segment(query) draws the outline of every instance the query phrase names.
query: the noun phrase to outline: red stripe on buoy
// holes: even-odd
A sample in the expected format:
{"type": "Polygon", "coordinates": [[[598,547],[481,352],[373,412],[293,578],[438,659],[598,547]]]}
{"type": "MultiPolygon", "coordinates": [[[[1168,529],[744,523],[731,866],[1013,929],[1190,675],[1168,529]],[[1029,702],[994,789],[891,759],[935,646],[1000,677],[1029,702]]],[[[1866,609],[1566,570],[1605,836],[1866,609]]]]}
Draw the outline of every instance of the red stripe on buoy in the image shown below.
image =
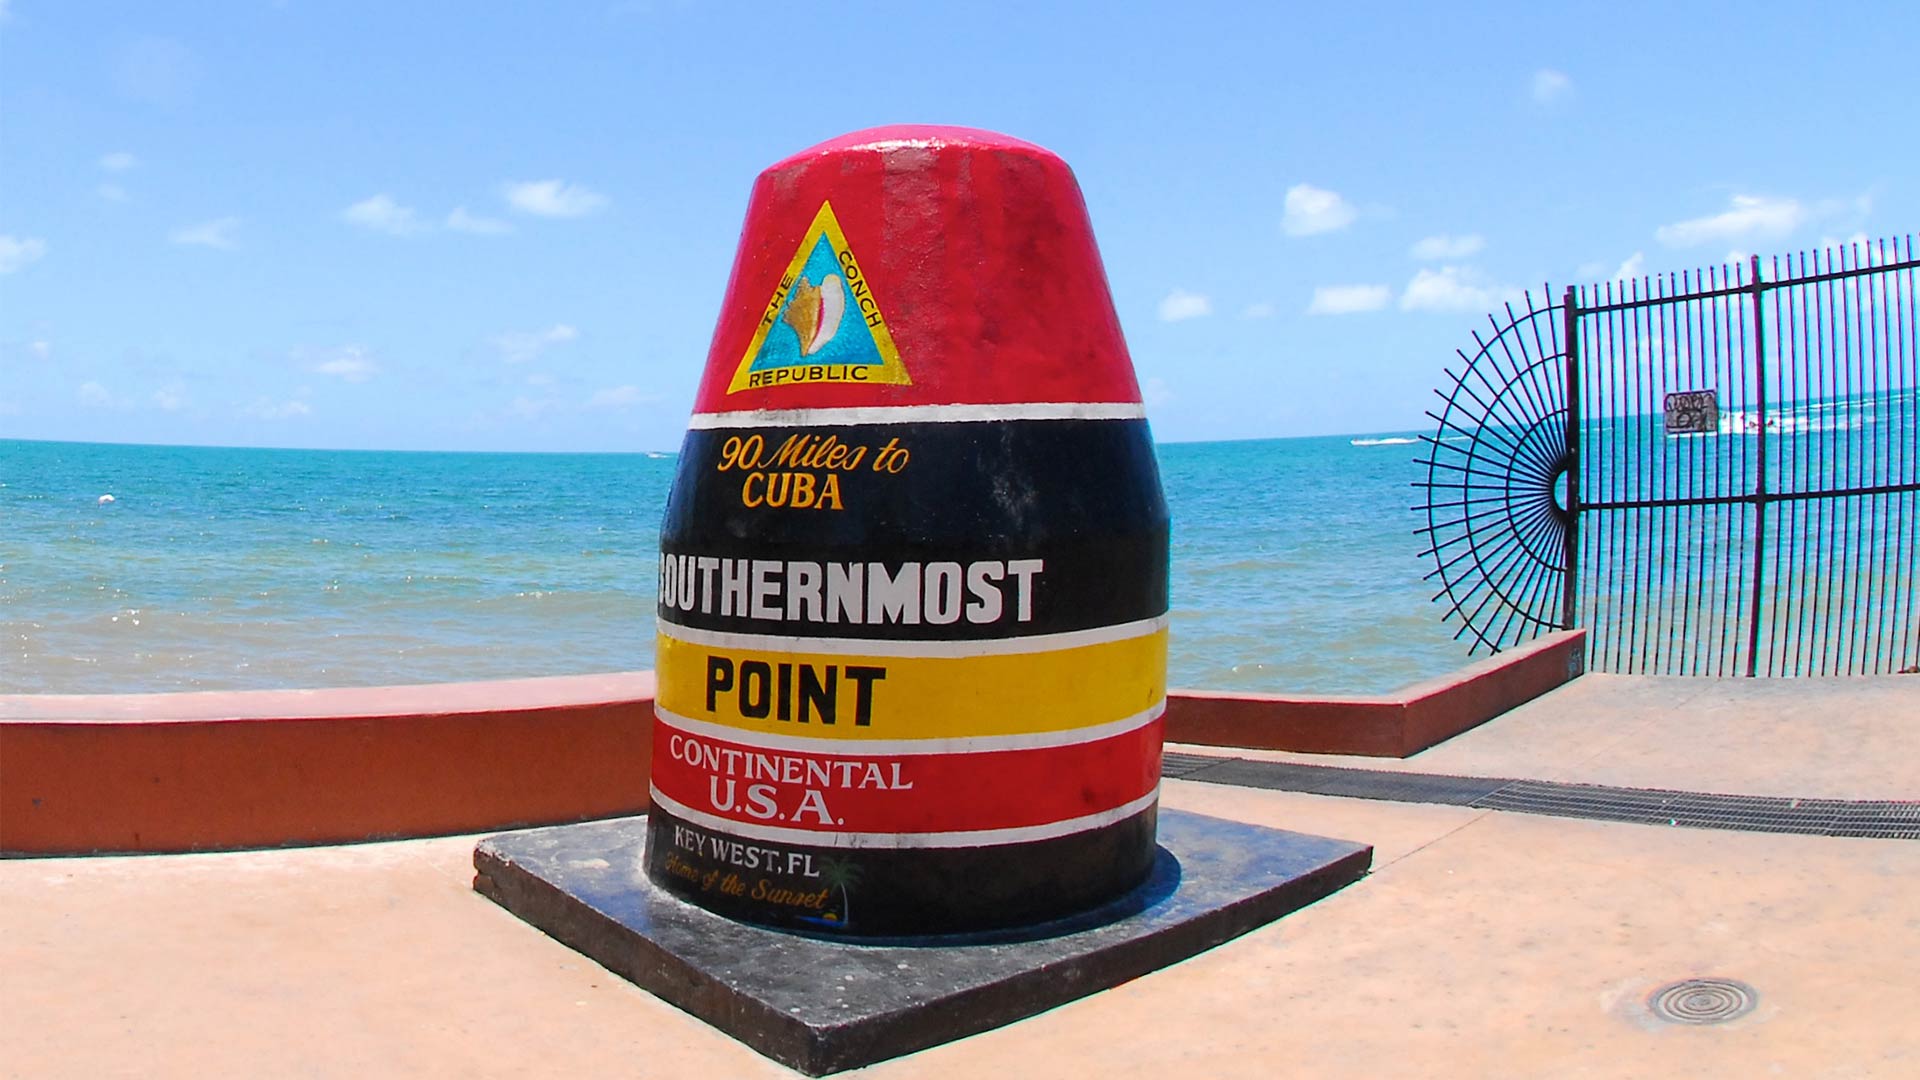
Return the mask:
{"type": "Polygon", "coordinates": [[[730,821],[820,833],[952,833],[1033,827],[1115,810],[1151,792],[1159,782],[1162,723],[1159,719],[1119,735],[1075,745],[974,753],[865,755],[851,752],[771,749],[685,731],[658,717],[654,729],[653,785],[660,793],[691,810],[730,821]]]}

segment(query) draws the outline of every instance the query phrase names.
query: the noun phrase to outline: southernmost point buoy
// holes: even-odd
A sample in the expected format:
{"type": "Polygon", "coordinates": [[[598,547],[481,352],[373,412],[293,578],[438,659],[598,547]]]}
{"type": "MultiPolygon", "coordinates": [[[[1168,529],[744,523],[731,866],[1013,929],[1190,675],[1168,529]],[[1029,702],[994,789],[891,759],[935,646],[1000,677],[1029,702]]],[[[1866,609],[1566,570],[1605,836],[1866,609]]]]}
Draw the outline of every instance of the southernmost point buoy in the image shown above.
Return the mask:
{"type": "Polygon", "coordinates": [[[936,934],[1025,925],[1095,907],[1141,884],[1153,866],[1165,687],[1168,521],[1141,399],[1079,189],[1067,165],[1045,149],[1002,135],[961,128],[898,126],[847,134],[775,164],[757,179],[661,530],[657,705],[645,869],[658,887],[732,919],[850,936],[936,934]]]}
{"type": "Polygon", "coordinates": [[[493,836],[476,845],[474,888],[536,927],[771,1058],[815,1077],[864,1066],[1007,1023],[1169,965],[1326,896],[1367,872],[1371,847],[1159,808],[1167,634],[1168,522],[1146,420],[1080,193],[1067,165],[1044,149],[1001,135],[959,128],[888,127],[836,138],[768,168],[756,182],[662,525],[650,813],[493,836]]]}

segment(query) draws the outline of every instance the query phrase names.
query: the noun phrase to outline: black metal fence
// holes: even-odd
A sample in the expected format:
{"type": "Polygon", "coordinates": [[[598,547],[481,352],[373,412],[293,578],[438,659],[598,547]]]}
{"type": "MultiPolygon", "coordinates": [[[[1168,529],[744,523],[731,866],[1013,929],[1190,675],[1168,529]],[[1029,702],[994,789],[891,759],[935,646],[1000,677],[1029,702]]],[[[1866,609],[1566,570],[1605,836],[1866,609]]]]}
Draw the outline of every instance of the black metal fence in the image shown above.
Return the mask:
{"type": "Polygon", "coordinates": [[[1590,668],[1622,672],[1751,676],[1891,672],[1920,665],[1920,346],[1914,241],[1907,237],[1694,272],[1565,290],[1557,305],[1528,296],[1523,310],[1510,306],[1452,378],[1427,456],[1426,534],[1446,615],[1477,650],[1502,648],[1555,628],[1586,626],[1590,668]]]}

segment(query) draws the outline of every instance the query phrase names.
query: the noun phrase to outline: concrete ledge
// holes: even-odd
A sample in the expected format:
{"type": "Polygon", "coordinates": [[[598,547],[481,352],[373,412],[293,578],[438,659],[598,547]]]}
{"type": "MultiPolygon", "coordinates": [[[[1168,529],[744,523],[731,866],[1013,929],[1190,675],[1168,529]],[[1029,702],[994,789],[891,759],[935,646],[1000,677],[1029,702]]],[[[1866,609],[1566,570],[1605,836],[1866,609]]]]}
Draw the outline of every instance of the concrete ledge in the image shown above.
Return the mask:
{"type": "Polygon", "coordinates": [[[1581,674],[1584,664],[1585,630],[1556,632],[1486,659],[1441,678],[1419,683],[1382,697],[1313,697],[1170,690],[1166,714],[1166,738],[1169,742],[1314,753],[1404,758],[1466,731],[1555,688],[1581,674]]]}
{"type": "Polygon", "coordinates": [[[348,842],[481,831],[633,814],[646,810],[653,678],[650,672],[400,687],[124,695],[0,695],[0,855],[44,855],[107,852],[174,852],[348,842]]]}
{"type": "MultiPolygon", "coordinates": [[[[0,695],[0,855],[175,852],[349,842],[494,830],[634,814],[646,811],[654,680],[651,672],[432,685],[306,690],[108,695],[0,695]]],[[[1552,634],[1440,678],[1382,697],[1302,697],[1176,690],[1168,697],[1166,737],[1170,742],[1403,758],[1452,737],[1563,684],[1581,671],[1584,632],[1552,634]]]]}
{"type": "Polygon", "coordinates": [[[643,875],[645,820],[610,821],[509,834],[483,840],[474,852],[474,889],[556,940],[769,1057],[814,1077],[868,1065],[1007,1024],[1170,966],[1330,895],[1368,872],[1372,846],[1166,809],[1160,814],[1158,859],[1148,882],[1098,909],[1040,925],[979,934],[860,940],[821,938],[738,923],[669,895],[643,875]]]}

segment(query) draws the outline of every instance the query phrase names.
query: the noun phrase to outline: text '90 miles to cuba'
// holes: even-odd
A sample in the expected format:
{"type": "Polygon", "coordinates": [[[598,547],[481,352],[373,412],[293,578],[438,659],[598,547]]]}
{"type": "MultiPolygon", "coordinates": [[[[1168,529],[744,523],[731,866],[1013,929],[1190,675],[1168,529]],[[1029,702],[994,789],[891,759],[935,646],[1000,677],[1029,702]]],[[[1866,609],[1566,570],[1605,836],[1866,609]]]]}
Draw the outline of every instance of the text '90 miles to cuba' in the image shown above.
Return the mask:
{"type": "Polygon", "coordinates": [[[795,432],[775,444],[760,433],[728,437],[721,445],[714,471],[743,473],[740,490],[742,505],[752,508],[843,510],[843,475],[850,481],[861,474],[897,475],[908,467],[912,452],[895,437],[879,447],[843,442],[838,435],[795,432]]]}

